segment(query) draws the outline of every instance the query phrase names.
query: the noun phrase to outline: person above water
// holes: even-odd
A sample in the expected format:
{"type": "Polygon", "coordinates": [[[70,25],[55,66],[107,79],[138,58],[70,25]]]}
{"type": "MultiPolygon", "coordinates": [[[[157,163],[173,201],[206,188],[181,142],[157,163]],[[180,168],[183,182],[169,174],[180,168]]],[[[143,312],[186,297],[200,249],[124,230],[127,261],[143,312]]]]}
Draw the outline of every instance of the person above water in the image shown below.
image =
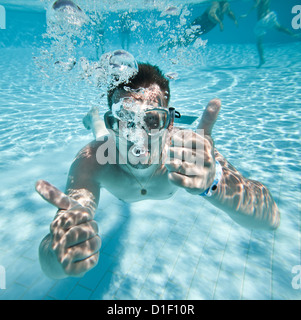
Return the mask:
{"type": "Polygon", "coordinates": [[[224,31],[224,23],[223,25],[224,16],[228,15],[238,27],[238,23],[236,18],[230,7],[229,1],[212,1],[210,5],[201,16],[197,17],[189,26],[186,30],[185,34],[181,37],[176,40],[170,39],[164,44],[159,48],[159,51],[165,48],[169,49],[176,46],[187,46],[195,41],[199,37],[211,31],[215,27],[219,24],[220,31],[224,31]]]}
{"type": "MultiPolygon", "coordinates": [[[[214,142],[211,134],[221,108],[221,101],[215,98],[209,102],[195,131],[180,129],[174,126],[175,109],[169,106],[170,95],[169,82],[158,67],[143,63],[138,63],[138,72],[125,83],[121,83],[107,92],[109,110],[104,115],[105,129],[100,120],[84,122],[91,127],[98,124],[102,133],[94,140],[80,150],[70,168],[65,194],[46,181],[40,179],[36,184],[36,190],[43,198],[59,209],[50,227],[50,233],[42,240],[39,251],[41,267],[47,276],[58,279],[70,276],[82,276],[98,263],[101,242],[94,217],[100,198],[100,189],[104,188],[118,198],[126,202],[134,202],[148,199],[161,200],[168,199],[178,191],[186,191],[200,199],[200,207],[204,198],[226,213],[239,224],[248,228],[275,230],[280,224],[280,213],[268,189],[261,183],[244,177],[222,156],[214,146],[214,142]]],[[[97,113],[91,113],[91,117],[97,117],[97,113]]],[[[98,128],[93,130],[97,134],[98,128]]]]}
{"type": "Polygon", "coordinates": [[[270,0],[254,0],[255,3],[248,13],[241,17],[245,17],[255,9],[257,10],[257,22],[254,31],[256,38],[256,43],[259,56],[259,63],[258,68],[260,68],[265,62],[263,46],[262,41],[263,43],[263,37],[269,29],[274,29],[280,32],[282,32],[293,37],[298,37],[298,36],[280,24],[278,21],[276,13],[270,9],[270,0]]]}

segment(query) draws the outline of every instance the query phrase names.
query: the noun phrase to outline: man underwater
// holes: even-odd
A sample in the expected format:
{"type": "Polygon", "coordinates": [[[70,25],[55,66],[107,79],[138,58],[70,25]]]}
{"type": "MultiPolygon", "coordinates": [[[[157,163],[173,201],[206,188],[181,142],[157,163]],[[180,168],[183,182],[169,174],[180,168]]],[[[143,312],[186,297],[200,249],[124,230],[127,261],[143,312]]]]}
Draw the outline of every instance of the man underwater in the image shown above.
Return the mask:
{"type": "Polygon", "coordinates": [[[178,190],[184,190],[198,197],[205,197],[210,203],[224,211],[235,221],[244,227],[271,230],[277,229],[280,222],[280,213],[268,189],[259,182],[245,178],[215,149],[211,133],[218,116],[221,106],[220,100],[216,99],[210,101],[205,110],[196,131],[188,130],[181,130],[173,125],[175,111],[168,106],[170,98],[169,82],[158,67],[140,62],[137,74],[131,77],[127,83],[122,83],[108,91],[108,100],[109,110],[105,115],[106,129],[95,113],[91,118],[90,125],[98,138],[80,150],[70,168],[65,194],[44,180],[37,181],[36,189],[43,198],[59,209],[50,227],[50,233],[42,240],[39,251],[41,267],[48,277],[60,279],[70,276],[81,276],[98,264],[101,242],[94,217],[99,201],[100,189],[104,188],[123,201],[130,202],[140,201],[146,199],[163,200],[169,198],[178,190]],[[140,137],[138,142],[131,135],[132,129],[140,137]],[[97,123],[101,128],[94,127],[97,123]]]}

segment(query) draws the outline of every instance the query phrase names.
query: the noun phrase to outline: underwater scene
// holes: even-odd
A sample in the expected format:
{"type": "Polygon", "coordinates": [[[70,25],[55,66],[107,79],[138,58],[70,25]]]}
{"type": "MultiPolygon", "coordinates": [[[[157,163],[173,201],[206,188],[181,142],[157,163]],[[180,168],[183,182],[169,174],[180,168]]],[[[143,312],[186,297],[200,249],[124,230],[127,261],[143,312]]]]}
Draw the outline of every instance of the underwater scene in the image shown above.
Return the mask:
{"type": "Polygon", "coordinates": [[[0,300],[299,300],[301,296],[301,131],[301,2],[296,0],[234,0],[230,1],[174,0],[112,1],[80,0],[0,0],[0,300]]]}

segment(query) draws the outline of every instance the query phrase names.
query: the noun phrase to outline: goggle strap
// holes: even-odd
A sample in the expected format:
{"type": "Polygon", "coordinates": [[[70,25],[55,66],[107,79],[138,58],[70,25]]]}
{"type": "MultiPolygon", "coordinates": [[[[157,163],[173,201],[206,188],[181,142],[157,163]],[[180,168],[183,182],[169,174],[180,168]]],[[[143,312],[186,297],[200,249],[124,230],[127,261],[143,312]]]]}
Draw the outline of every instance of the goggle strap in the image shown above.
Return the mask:
{"type": "Polygon", "coordinates": [[[171,128],[174,124],[174,119],[176,118],[180,118],[181,116],[181,114],[172,107],[169,107],[170,121],[168,127],[169,128],[171,128]]]}

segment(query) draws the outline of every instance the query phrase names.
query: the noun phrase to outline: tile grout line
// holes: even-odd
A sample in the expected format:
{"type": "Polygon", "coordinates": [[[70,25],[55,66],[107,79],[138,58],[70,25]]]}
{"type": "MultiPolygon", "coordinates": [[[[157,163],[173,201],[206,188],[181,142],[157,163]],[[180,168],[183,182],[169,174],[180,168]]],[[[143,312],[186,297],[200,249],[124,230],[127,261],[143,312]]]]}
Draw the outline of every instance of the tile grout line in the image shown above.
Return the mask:
{"type": "MultiPolygon", "coordinates": [[[[271,258],[271,271],[270,288],[270,292],[271,300],[274,300],[273,295],[274,297],[273,286],[273,274],[274,259],[275,249],[276,235],[276,231],[274,231],[273,234],[271,258]]],[[[281,180],[279,188],[279,193],[277,201],[277,206],[279,209],[279,205],[280,199],[281,191],[283,183],[283,167],[281,167],[281,180]]]]}
{"type": "MultiPolygon", "coordinates": [[[[299,263],[301,266],[301,196],[299,199],[299,211],[298,209],[299,213],[299,229],[298,227],[299,231],[298,233],[299,235],[299,263]]],[[[301,182],[300,184],[300,195],[301,193],[301,182]]]]}
{"type": "MultiPolygon", "coordinates": [[[[182,244],[181,249],[180,249],[176,259],[173,265],[173,267],[168,277],[168,278],[167,282],[170,281],[173,282],[170,279],[170,275],[172,274],[174,270],[180,255],[183,248],[191,232],[192,228],[193,227],[191,227],[189,232],[182,244]]],[[[197,215],[194,220],[193,226],[195,224],[197,220],[199,215],[197,215]]],[[[165,285],[164,291],[163,289],[162,295],[163,295],[166,289],[166,287],[165,285]]],[[[190,286],[188,291],[189,293],[190,288],[190,286]]],[[[166,282],[166,284],[167,286],[167,284],[166,282]]]]}
{"type": "MultiPolygon", "coordinates": [[[[112,299],[114,299],[116,294],[120,288],[128,273],[133,265],[137,260],[137,256],[136,258],[133,262],[132,260],[131,266],[130,266],[127,271],[123,276],[123,278],[120,283],[118,288],[114,291],[114,293],[112,297],[112,299]]],[[[139,249],[139,253],[141,254],[141,253],[145,247],[147,242],[148,242],[155,230],[155,228],[154,227],[151,233],[150,233],[145,242],[143,246],[139,249]]],[[[99,281],[96,287],[97,288],[101,282],[105,275],[99,280],[99,281]]],[[[106,272],[106,273],[109,272],[114,275],[115,273],[113,271],[108,269],[106,272]]],[[[93,289],[91,294],[90,297],[94,294],[95,289],[93,289]]],[[[109,253],[108,256],[111,256],[113,259],[114,257],[113,255],[112,257],[109,253]]]]}
{"type": "Polygon", "coordinates": [[[220,263],[218,272],[216,282],[215,280],[215,284],[213,292],[212,298],[214,301],[214,298],[216,290],[219,277],[223,261],[225,253],[228,243],[231,233],[231,232],[233,228],[234,221],[232,221],[230,226],[228,235],[227,239],[223,252],[220,263]]]}
{"type": "MultiPolygon", "coordinates": [[[[162,245],[160,249],[160,251],[157,256],[158,258],[160,255],[160,253],[167,240],[169,236],[172,232],[173,227],[176,225],[177,225],[178,222],[175,222],[173,225],[173,226],[170,230],[167,237],[166,238],[165,242],[162,245]]],[[[151,269],[150,269],[146,277],[145,276],[145,281],[144,281],[142,286],[139,291],[138,298],[142,290],[146,280],[148,277],[151,271],[151,269]]],[[[163,295],[166,287],[165,285],[165,288],[164,288],[162,293],[159,295],[161,296],[163,295]]]]}
{"type": "Polygon", "coordinates": [[[245,263],[242,279],[241,291],[240,296],[240,300],[244,299],[243,298],[244,282],[245,276],[247,265],[248,257],[249,255],[251,242],[253,230],[251,230],[250,235],[249,243],[247,251],[245,263]]]}
{"type": "Polygon", "coordinates": [[[209,231],[207,233],[204,244],[201,249],[198,261],[196,265],[192,279],[191,279],[189,288],[185,299],[187,300],[188,298],[189,293],[192,286],[193,281],[196,276],[196,273],[202,256],[203,250],[207,243],[214,224],[217,216],[217,213],[216,213],[210,227],[209,231]]]}
{"type": "MultiPolygon", "coordinates": [[[[86,290],[90,291],[89,296],[90,297],[93,293],[94,292],[90,289],[85,287],[80,284],[79,283],[80,279],[74,286],[70,292],[69,293],[64,300],[69,300],[70,295],[78,288],[86,289],[86,290]]],[[[88,300],[90,299],[86,299],[84,300],[88,300]]],[[[72,300],[74,300],[73,298],[72,300]]],[[[77,300],[76,298],[75,300],[77,300]]],[[[82,300],[81,298],[80,300],[82,300]]]]}
{"type": "MultiPolygon", "coordinates": [[[[154,232],[155,232],[156,228],[154,227],[151,233],[145,242],[145,244],[140,250],[140,255],[144,248],[145,248],[146,244],[151,237],[154,232]]],[[[126,274],[125,273],[124,278],[122,282],[121,283],[123,282],[130,270],[134,263],[137,261],[138,257],[136,257],[136,259],[132,262],[131,266],[128,270],[126,274]]],[[[142,289],[145,282],[146,281],[144,281],[142,286],[139,291],[138,296],[140,295],[142,289]]],[[[115,291],[114,298],[115,296],[115,295],[119,289],[121,285],[120,285],[118,289],[115,291]]],[[[150,270],[148,274],[147,274],[145,279],[147,278],[150,273],[150,270]]],[[[162,245],[161,249],[163,247],[166,241],[162,244],[162,245]]],[[[142,265],[138,263],[136,263],[139,265],[142,265]]],[[[171,232],[170,230],[169,235],[171,232]]],[[[166,240],[168,237],[167,235],[166,240]]],[[[158,255],[159,257],[159,254],[158,255]]]]}
{"type": "Polygon", "coordinates": [[[270,286],[270,290],[271,300],[275,300],[273,298],[273,266],[274,258],[275,244],[275,240],[276,242],[275,237],[276,239],[275,230],[273,233],[272,247],[271,258],[271,273],[270,286]]]}

